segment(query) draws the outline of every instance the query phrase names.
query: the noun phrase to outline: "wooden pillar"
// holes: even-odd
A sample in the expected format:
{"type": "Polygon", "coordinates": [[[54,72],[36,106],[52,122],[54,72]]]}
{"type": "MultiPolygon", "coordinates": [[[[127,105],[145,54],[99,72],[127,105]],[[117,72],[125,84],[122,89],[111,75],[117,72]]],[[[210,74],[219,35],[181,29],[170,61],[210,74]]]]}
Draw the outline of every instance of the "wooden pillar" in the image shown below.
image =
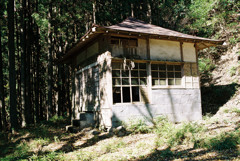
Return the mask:
{"type": "Polygon", "coordinates": [[[75,109],[76,111],[75,102],[75,89],[76,91],[75,82],[75,65],[72,64],[71,69],[71,79],[72,83],[71,81],[72,85],[72,117],[71,115],[72,120],[75,119],[76,119],[76,113],[75,109]]]}
{"type": "Polygon", "coordinates": [[[184,61],[183,52],[183,42],[180,42],[180,49],[181,59],[182,63],[184,61]]]}
{"type": "MultiPolygon", "coordinates": [[[[149,103],[153,102],[152,101],[152,82],[151,67],[151,62],[147,63],[147,77],[148,81],[147,81],[148,83],[148,87],[147,85],[149,103]]],[[[147,59],[149,60],[151,59],[150,52],[150,44],[149,37],[147,37],[146,41],[147,45],[146,43],[147,49],[147,59]]]]}
{"type": "Polygon", "coordinates": [[[99,56],[97,61],[99,65],[99,83],[100,101],[100,118],[99,116],[100,121],[100,125],[105,128],[109,128],[112,127],[112,107],[113,103],[112,88],[112,80],[111,61],[111,53],[107,51],[99,56]]]}
{"type": "Polygon", "coordinates": [[[146,40],[147,46],[147,59],[150,60],[150,43],[149,38],[148,36],[146,40]]]}

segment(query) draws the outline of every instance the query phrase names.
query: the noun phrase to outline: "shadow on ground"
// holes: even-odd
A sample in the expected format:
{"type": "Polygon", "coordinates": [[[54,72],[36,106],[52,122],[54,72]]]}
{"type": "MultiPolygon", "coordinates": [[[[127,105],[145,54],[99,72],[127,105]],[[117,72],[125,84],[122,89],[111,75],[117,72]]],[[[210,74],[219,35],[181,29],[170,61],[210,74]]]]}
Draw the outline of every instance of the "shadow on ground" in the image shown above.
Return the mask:
{"type": "Polygon", "coordinates": [[[202,108],[203,114],[204,115],[206,115],[208,113],[214,114],[217,113],[217,112],[221,106],[228,102],[235,93],[237,89],[240,85],[235,83],[231,83],[233,84],[223,85],[219,85],[217,86],[211,85],[208,87],[201,87],[202,108]]]}
{"type": "Polygon", "coordinates": [[[142,161],[146,161],[163,160],[173,160],[177,159],[192,160],[227,160],[236,159],[239,157],[238,152],[237,150],[227,149],[229,150],[221,151],[217,151],[201,149],[195,150],[192,148],[191,148],[184,150],[177,150],[175,151],[168,148],[161,150],[155,150],[154,152],[143,158],[139,158],[134,160],[142,161]]]}

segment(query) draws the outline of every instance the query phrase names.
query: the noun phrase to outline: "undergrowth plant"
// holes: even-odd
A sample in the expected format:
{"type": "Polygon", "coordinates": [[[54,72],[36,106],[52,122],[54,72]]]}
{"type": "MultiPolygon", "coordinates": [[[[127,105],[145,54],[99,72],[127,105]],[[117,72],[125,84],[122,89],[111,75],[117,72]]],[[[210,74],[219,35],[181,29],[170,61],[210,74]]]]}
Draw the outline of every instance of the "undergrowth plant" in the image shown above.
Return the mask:
{"type": "Polygon", "coordinates": [[[206,58],[200,58],[198,61],[199,65],[199,69],[200,73],[206,76],[210,76],[212,74],[210,73],[215,67],[215,66],[211,61],[210,59],[206,58]]]}
{"type": "Polygon", "coordinates": [[[156,141],[156,146],[160,146],[165,145],[172,147],[173,146],[184,144],[194,144],[199,137],[200,137],[201,133],[205,131],[205,128],[195,123],[184,123],[180,124],[177,126],[170,122],[164,120],[164,122],[159,125],[158,126],[155,130],[155,131],[158,135],[159,136],[156,141]]]}
{"type": "Polygon", "coordinates": [[[196,147],[205,148],[209,149],[210,150],[219,150],[232,149],[236,149],[237,147],[240,143],[240,133],[238,129],[238,131],[225,133],[226,132],[218,134],[220,135],[214,136],[205,136],[204,138],[197,140],[196,147]]]}
{"type": "Polygon", "coordinates": [[[236,66],[232,66],[229,71],[230,75],[231,76],[232,76],[236,75],[237,67],[236,66]]]}
{"type": "Polygon", "coordinates": [[[125,126],[127,126],[127,130],[128,130],[134,133],[147,133],[151,132],[152,128],[151,128],[147,125],[145,120],[141,119],[131,119],[133,120],[129,120],[129,123],[125,126]]]}
{"type": "Polygon", "coordinates": [[[82,150],[76,153],[77,157],[77,160],[85,161],[89,161],[93,160],[96,155],[92,152],[84,151],[82,150]]]}
{"type": "Polygon", "coordinates": [[[102,149],[102,152],[107,153],[111,153],[115,151],[120,148],[122,148],[126,146],[126,143],[121,140],[123,139],[118,138],[120,139],[115,139],[110,142],[107,143],[103,145],[101,149],[102,149]]]}

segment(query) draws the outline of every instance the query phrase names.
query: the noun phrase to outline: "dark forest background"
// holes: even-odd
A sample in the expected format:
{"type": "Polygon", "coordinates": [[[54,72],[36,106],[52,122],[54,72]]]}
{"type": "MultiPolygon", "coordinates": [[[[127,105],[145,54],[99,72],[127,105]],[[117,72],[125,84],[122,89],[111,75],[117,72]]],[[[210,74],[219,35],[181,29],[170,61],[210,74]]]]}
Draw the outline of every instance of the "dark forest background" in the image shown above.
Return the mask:
{"type": "Polygon", "coordinates": [[[232,19],[233,15],[239,12],[240,2],[236,0],[123,0],[79,0],[75,1],[67,0],[1,0],[0,5],[0,130],[5,130],[16,129],[38,123],[44,120],[48,120],[55,115],[60,116],[71,116],[71,67],[67,65],[55,63],[57,59],[67,53],[67,52],[93,24],[104,25],[110,25],[118,23],[131,16],[149,23],[185,33],[205,37],[216,39],[222,39],[227,38],[222,36],[226,26],[237,25],[232,19]]]}

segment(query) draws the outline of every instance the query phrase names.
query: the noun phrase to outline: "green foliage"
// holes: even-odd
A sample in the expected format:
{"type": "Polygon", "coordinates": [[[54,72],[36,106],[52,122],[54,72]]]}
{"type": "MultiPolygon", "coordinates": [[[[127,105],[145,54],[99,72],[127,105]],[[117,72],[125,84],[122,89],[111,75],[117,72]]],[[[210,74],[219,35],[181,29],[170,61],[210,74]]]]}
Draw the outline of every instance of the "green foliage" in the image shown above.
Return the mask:
{"type": "Polygon", "coordinates": [[[167,158],[173,156],[173,153],[170,148],[168,148],[166,149],[162,151],[161,151],[160,155],[162,156],[160,157],[167,158]]]}
{"type": "Polygon", "coordinates": [[[235,114],[240,115],[240,109],[236,107],[232,108],[228,108],[224,109],[224,111],[222,112],[229,113],[237,113],[235,114]]]}
{"type": "Polygon", "coordinates": [[[206,58],[200,58],[198,61],[199,66],[199,70],[202,75],[207,76],[211,75],[211,71],[215,68],[215,66],[211,61],[210,59],[206,58]]]}
{"type": "Polygon", "coordinates": [[[145,120],[139,119],[132,119],[132,121],[131,119],[127,125],[127,129],[132,132],[135,133],[146,133],[151,132],[151,128],[147,125],[145,120]]]}
{"type": "Polygon", "coordinates": [[[33,129],[32,133],[33,133],[36,138],[45,138],[49,137],[49,133],[50,134],[48,127],[49,129],[49,127],[43,124],[42,124],[40,125],[39,126],[39,127],[33,129]]]}
{"type": "Polygon", "coordinates": [[[161,147],[159,146],[167,145],[170,147],[183,144],[194,144],[199,137],[200,137],[202,131],[203,132],[207,130],[202,126],[201,126],[196,123],[184,123],[177,125],[175,125],[166,118],[162,117],[161,117],[156,120],[156,127],[154,128],[154,132],[159,136],[156,140],[155,145],[156,143],[156,147],[161,147]]]}
{"type": "Polygon", "coordinates": [[[240,135],[239,131],[235,131],[237,132],[222,133],[214,137],[206,137],[197,141],[199,142],[195,145],[198,147],[203,147],[209,149],[219,150],[232,149],[236,149],[238,144],[240,143],[240,135]]]}
{"type": "Polygon", "coordinates": [[[34,20],[37,24],[40,29],[41,33],[42,34],[46,34],[48,30],[49,21],[46,17],[42,16],[38,13],[33,13],[32,16],[34,20]]]}
{"type": "Polygon", "coordinates": [[[46,161],[53,161],[57,160],[62,161],[66,160],[68,158],[63,157],[63,153],[59,152],[60,153],[54,152],[50,152],[43,156],[33,155],[30,157],[30,160],[46,161]]]}
{"type": "Polygon", "coordinates": [[[14,153],[12,153],[3,158],[0,158],[1,161],[12,161],[16,160],[27,159],[28,155],[30,154],[29,151],[30,150],[29,146],[25,143],[23,143],[19,144],[14,150],[14,153]]]}
{"type": "Polygon", "coordinates": [[[239,115],[240,115],[240,109],[235,107],[235,108],[232,109],[231,112],[235,113],[239,115]]]}
{"type": "Polygon", "coordinates": [[[231,38],[230,36],[229,41],[231,45],[235,45],[239,40],[239,38],[234,36],[232,37],[231,38]]]}
{"type": "Polygon", "coordinates": [[[77,157],[78,160],[85,161],[89,161],[93,160],[96,155],[92,152],[86,151],[80,150],[82,151],[80,151],[76,153],[77,157]]]}
{"type": "Polygon", "coordinates": [[[53,117],[49,119],[49,122],[51,122],[55,124],[57,123],[58,124],[62,123],[67,120],[66,119],[66,118],[62,116],[54,115],[53,117]]]}
{"type": "Polygon", "coordinates": [[[46,145],[50,143],[50,139],[48,138],[35,138],[31,143],[30,141],[29,148],[32,149],[39,148],[40,147],[44,147],[42,146],[46,145]]]}
{"type": "Polygon", "coordinates": [[[236,66],[232,66],[229,71],[230,75],[231,76],[232,76],[236,75],[237,67],[236,66]]]}
{"type": "Polygon", "coordinates": [[[195,0],[191,5],[189,8],[188,17],[193,21],[189,26],[192,30],[196,30],[199,34],[197,35],[204,36],[211,36],[214,30],[214,25],[210,19],[209,21],[209,12],[214,8],[216,1],[214,0],[195,0]]]}
{"type": "Polygon", "coordinates": [[[169,124],[164,125],[164,127],[160,129],[159,130],[160,126],[157,130],[157,134],[161,137],[160,138],[156,140],[156,145],[159,146],[166,144],[171,147],[172,146],[174,146],[184,144],[191,144],[195,142],[199,136],[200,132],[204,132],[202,131],[206,130],[202,127],[196,124],[192,123],[184,123],[178,126],[174,126],[170,123],[167,123],[169,124]]]}
{"type": "Polygon", "coordinates": [[[103,149],[100,151],[103,151],[105,153],[111,153],[115,151],[120,148],[122,148],[126,146],[126,143],[121,140],[123,139],[116,139],[112,140],[113,141],[107,143],[103,145],[101,149],[103,149]]]}

